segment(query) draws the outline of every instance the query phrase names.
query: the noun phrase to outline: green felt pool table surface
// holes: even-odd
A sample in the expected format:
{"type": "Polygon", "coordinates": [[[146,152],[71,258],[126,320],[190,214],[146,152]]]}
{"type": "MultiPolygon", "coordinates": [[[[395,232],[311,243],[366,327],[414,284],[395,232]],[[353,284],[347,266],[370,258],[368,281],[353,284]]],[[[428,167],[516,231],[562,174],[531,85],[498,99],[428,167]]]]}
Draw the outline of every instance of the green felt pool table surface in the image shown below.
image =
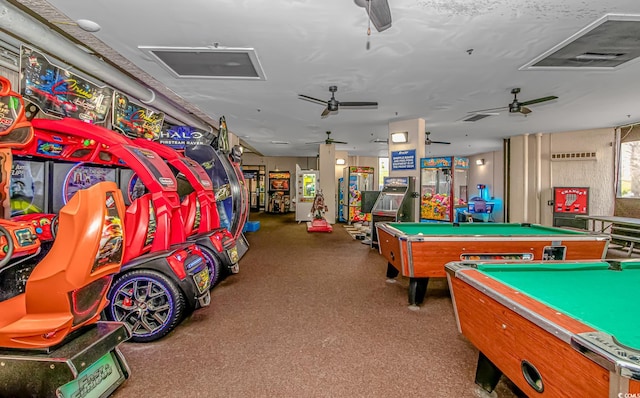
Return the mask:
{"type": "Polygon", "coordinates": [[[441,235],[496,236],[515,236],[544,235],[587,235],[590,233],[586,232],[544,226],[533,224],[505,223],[462,223],[458,224],[448,223],[387,223],[387,225],[396,229],[404,234],[413,236],[418,235],[437,236],[441,235]]]}
{"type": "Polygon", "coordinates": [[[533,264],[478,264],[478,270],[494,279],[551,307],[595,329],[612,335],[623,345],[636,350],[640,350],[640,306],[637,301],[640,288],[640,262],[622,262],[619,270],[610,269],[610,264],[606,262],[539,263],[533,264]]]}

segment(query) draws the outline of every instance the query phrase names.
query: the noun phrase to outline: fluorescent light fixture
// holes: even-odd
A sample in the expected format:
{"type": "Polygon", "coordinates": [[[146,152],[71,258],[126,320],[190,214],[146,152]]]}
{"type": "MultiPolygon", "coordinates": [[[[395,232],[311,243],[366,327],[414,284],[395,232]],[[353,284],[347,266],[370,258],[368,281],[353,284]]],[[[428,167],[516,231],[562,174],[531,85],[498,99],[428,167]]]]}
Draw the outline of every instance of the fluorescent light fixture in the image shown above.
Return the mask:
{"type": "Polygon", "coordinates": [[[408,132],[404,131],[406,132],[395,132],[391,134],[391,141],[394,143],[404,143],[408,142],[408,132]]]}
{"type": "Polygon", "coordinates": [[[476,165],[484,165],[485,163],[485,159],[481,158],[482,159],[477,159],[475,162],[476,165]]]}
{"type": "Polygon", "coordinates": [[[336,165],[344,165],[346,164],[346,160],[342,158],[337,158],[336,161],[336,165]]]}

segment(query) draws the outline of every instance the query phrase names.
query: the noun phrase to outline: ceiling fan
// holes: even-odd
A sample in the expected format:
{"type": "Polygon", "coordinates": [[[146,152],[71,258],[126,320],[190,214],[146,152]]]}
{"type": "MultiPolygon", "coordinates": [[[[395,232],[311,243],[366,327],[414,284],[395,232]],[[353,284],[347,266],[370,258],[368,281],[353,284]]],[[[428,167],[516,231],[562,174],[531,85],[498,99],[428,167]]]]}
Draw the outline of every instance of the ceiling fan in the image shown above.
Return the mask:
{"type": "Polygon", "coordinates": [[[361,107],[377,107],[378,103],[376,102],[366,102],[362,101],[356,102],[341,102],[335,99],[335,93],[337,90],[337,86],[330,86],[328,90],[332,93],[331,98],[327,101],[321,100],[316,98],[301,94],[298,95],[299,99],[305,100],[323,105],[327,105],[320,117],[324,118],[328,117],[332,112],[337,112],[340,107],[356,108],[361,107]]]}
{"type": "Polygon", "coordinates": [[[430,134],[431,133],[427,131],[425,134],[426,134],[425,145],[430,146],[428,145],[435,144],[444,144],[448,145],[452,143],[448,142],[440,141],[433,141],[429,138],[430,134]]]}
{"type": "Polygon", "coordinates": [[[353,0],[357,5],[365,8],[371,22],[379,33],[391,27],[392,22],[388,0],[353,0]]]}
{"type": "Polygon", "coordinates": [[[331,144],[348,144],[347,142],[334,140],[334,139],[330,137],[331,133],[331,131],[327,131],[326,134],[327,134],[327,138],[323,141],[311,142],[305,144],[323,144],[323,143],[328,145],[331,144]]]}
{"type": "Polygon", "coordinates": [[[508,109],[510,113],[521,113],[526,115],[532,112],[527,106],[544,102],[554,100],[558,98],[557,96],[549,96],[521,102],[517,100],[517,95],[522,90],[519,88],[513,88],[510,93],[514,95],[513,101],[506,107],[500,107],[480,110],[468,113],[478,113],[503,109],[508,109]]]}

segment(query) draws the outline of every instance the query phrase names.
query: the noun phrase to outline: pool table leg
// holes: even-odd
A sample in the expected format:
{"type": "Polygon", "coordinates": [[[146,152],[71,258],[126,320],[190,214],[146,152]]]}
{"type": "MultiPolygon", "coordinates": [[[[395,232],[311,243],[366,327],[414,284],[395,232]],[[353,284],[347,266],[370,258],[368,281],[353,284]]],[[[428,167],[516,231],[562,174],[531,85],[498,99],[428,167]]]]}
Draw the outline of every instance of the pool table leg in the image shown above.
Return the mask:
{"type": "Polygon", "coordinates": [[[480,351],[477,365],[475,383],[481,387],[481,388],[490,393],[494,390],[498,383],[503,373],[480,351]]]}
{"type": "Polygon", "coordinates": [[[418,309],[418,307],[424,300],[426,293],[427,286],[429,278],[410,278],[408,297],[409,304],[411,309],[418,309]]]}
{"type": "Polygon", "coordinates": [[[399,270],[394,267],[390,262],[389,264],[388,262],[386,275],[388,284],[389,283],[393,283],[395,282],[394,278],[398,277],[399,271],[399,270]]]}

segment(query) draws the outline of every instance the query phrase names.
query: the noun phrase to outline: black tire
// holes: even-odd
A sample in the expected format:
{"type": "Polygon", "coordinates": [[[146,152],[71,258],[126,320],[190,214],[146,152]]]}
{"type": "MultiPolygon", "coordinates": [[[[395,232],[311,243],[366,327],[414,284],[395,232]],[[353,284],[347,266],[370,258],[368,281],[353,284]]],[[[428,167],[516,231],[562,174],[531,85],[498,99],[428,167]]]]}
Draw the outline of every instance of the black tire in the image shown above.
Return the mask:
{"type": "Polygon", "coordinates": [[[218,258],[212,251],[205,247],[201,246],[200,248],[205,259],[208,268],[210,272],[210,290],[215,286],[222,280],[221,269],[222,266],[218,258]]]}
{"type": "Polygon", "coordinates": [[[131,334],[130,342],[149,342],[157,340],[165,336],[178,325],[184,314],[186,305],[184,296],[176,284],[169,278],[160,272],[149,270],[137,269],[120,274],[113,282],[108,294],[109,302],[105,312],[109,320],[123,322],[131,334]]]}

